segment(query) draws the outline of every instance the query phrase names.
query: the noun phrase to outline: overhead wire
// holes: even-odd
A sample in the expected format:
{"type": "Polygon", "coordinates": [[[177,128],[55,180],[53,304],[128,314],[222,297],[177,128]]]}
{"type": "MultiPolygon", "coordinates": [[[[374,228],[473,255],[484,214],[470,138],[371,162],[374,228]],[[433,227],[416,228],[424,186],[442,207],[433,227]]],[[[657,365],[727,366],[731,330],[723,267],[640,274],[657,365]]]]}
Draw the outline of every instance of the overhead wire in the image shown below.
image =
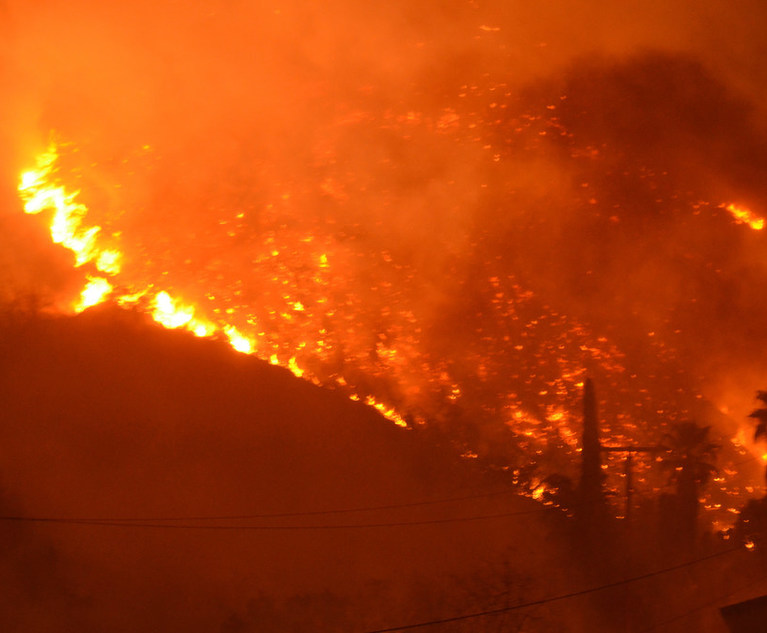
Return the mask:
{"type": "MultiPolygon", "coordinates": [[[[337,508],[309,511],[238,514],[126,517],[113,516],[101,517],[90,516],[82,517],[40,517],[0,516],[0,521],[62,522],[74,522],[86,524],[95,523],[144,523],[186,521],[207,521],[248,520],[278,518],[291,518],[371,512],[419,507],[494,497],[513,493],[519,495],[519,487],[509,487],[504,489],[495,491],[411,502],[347,508],[337,508]]],[[[737,466],[757,460],[761,457],[753,455],[746,459],[730,465],[737,466]]],[[[520,514],[534,513],[543,510],[541,509],[520,512],[520,514]]],[[[477,519],[486,518],[493,518],[497,515],[476,517],[477,519]]],[[[407,521],[391,525],[408,525],[407,521]]],[[[496,516],[514,516],[514,514],[504,514],[496,516]]],[[[470,518],[462,518],[456,520],[473,520],[470,518]]],[[[373,528],[382,524],[371,524],[373,528]]]]}
{"type": "Polygon", "coordinates": [[[365,529],[432,525],[498,519],[535,514],[549,510],[555,506],[543,506],[533,509],[518,511],[437,519],[429,519],[410,521],[335,524],[291,525],[262,525],[200,524],[161,522],[117,520],[83,519],[79,518],[0,515],[0,521],[10,522],[75,525],[152,529],[165,530],[230,531],[290,531],[313,530],[365,529]]]}
{"type": "MultiPolygon", "coordinates": [[[[494,497],[513,493],[519,496],[519,488],[509,487],[502,490],[411,502],[343,508],[335,508],[309,511],[236,514],[126,517],[112,516],[103,517],[91,516],[80,517],[0,515],[0,521],[84,525],[99,525],[119,527],[134,525],[135,527],[161,529],[165,527],[170,529],[211,530],[308,530],[400,527],[485,520],[534,514],[547,511],[558,506],[548,503],[534,509],[520,511],[447,518],[405,521],[341,524],[255,526],[251,525],[212,525],[184,524],[175,522],[203,522],[240,521],[279,518],[317,517],[422,507],[494,497]]],[[[759,459],[759,456],[752,456],[731,466],[737,466],[759,459]]]]}
{"type": "MultiPolygon", "coordinates": [[[[717,596],[717,597],[684,612],[667,619],[655,623],[647,628],[642,629],[636,633],[649,633],[667,625],[687,617],[719,603],[723,600],[753,587],[753,581],[749,581],[749,583],[741,586],[739,588],[717,596]]],[[[762,582],[767,577],[762,577],[762,582]]]]}
{"type": "MultiPolygon", "coordinates": [[[[518,511],[423,520],[361,523],[298,525],[211,525],[187,524],[178,522],[227,521],[237,521],[282,518],[316,517],[381,511],[431,506],[456,502],[475,500],[510,494],[521,496],[518,488],[509,487],[505,489],[489,492],[394,504],[386,504],[345,508],[335,508],[311,511],[240,514],[126,517],[110,516],[105,517],[87,516],[44,516],[0,515],[0,522],[21,522],[84,525],[94,525],[135,527],[160,529],[223,530],[305,530],[401,527],[485,520],[536,514],[561,507],[551,503],[545,503],[536,508],[518,511]]],[[[745,463],[760,458],[756,456],[738,463],[745,463]]]]}
{"type": "MultiPolygon", "coordinates": [[[[67,519],[92,522],[141,522],[208,521],[245,520],[277,518],[290,518],[371,512],[386,510],[402,509],[435,505],[486,498],[511,494],[519,495],[519,488],[510,487],[502,490],[461,496],[449,497],[411,502],[346,508],[338,508],[310,511],[220,515],[189,515],[167,516],[125,517],[114,516],[100,517],[51,517],[50,520],[67,519]]],[[[0,520],[10,520],[12,519],[0,516],[0,520]]],[[[45,516],[35,520],[49,520],[45,516]]]]}
{"type": "Polygon", "coordinates": [[[590,594],[669,573],[685,568],[731,553],[742,550],[741,546],[724,550],[690,561],[594,587],[525,602],[514,605],[443,618],[366,631],[363,633],[390,633],[461,621],[502,614],[523,609],[590,594]]]}

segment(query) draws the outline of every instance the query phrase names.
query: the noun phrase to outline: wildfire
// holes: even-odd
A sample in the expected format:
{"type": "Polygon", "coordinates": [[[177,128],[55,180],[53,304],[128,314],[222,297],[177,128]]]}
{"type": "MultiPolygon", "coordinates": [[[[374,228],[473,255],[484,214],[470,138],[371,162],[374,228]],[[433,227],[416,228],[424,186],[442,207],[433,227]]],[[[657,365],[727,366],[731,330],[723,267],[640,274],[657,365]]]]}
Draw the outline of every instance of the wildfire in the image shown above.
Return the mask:
{"type": "MultiPolygon", "coordinates": [[[[154,308],[151,314],[155,321],[170,329],[183,328],[188,330],[199,337],[211,336],[217,332],[217,327],[213,324],[195,316],[196,309],[190,305],[185,305],[178,300],[174,299],[165,291],[160,291],[154,297],[154,308]]],[[[243,344],[231,344],[236,349],[243,344]]]]}
{"type": "Polygon", "coordinates": [[[38,156],[36,169],[22,173],[19,189],[21,195],[25,202],[24,209],[27,214],[37,214],[45,210],[53,211],[53,216],[50,225],[50,231],[53,242],[71,250],[75,256],[75,266],[79,267],[94,260],[99,271],[113,275],[119,272],[120,255],[117,251],[98,247],[96,241],[102,227],[85,225],[84,220],[88,209],[75,201],[78,192],[68,193],[63,186],[57,186],[51,183],[55,170],[58,153],[56,145],[52,143],[47,151],[38,156]]]}
{"type": "Polygon", "coordinates": [[[383,404],[376,401],[374,397],[370,396],[366,396],[365,403],[379,411],[384,416],[391,420],[399,426],[406,428],[407,424],[403,418],[392,408],[387,407],[383,404]]]}
{"type": "MultiPolygon", "coordinates": [[[[24,203],[24,211],[30,215],[47,211],[53,214],[49,225],[52,241],[74,252],[76,268],[91,263],[96,270],[113,278],[118,277],[121,272],[122,253],[118,249],[102,247],[98,238],[103,231],[101,226],[89,226],[86,222],[88,211],[86,206],[77,201],[78,191],[70,192],[56,181],[56,167],[59,154],[57,145],[52,142],[48,149],[37,157],[35,169],[24,172],[21,176],[18,191],[24,203]]],[[[72,304],[72,309],[78,313],[111,298],[120,305],[135,305],[143,300],[152,320],[169,329],[184,328],[199,337],[222,336],[235,351],[246,354],[257,354],[256,338],[243,332],[235,326],[220,319],[209,319],[199,314],[198,308],[175,297],[165,290],[155,291],[151,284],[144,287],[132,288],[126,292],[116,293],[113,282],[103,277],[88,274],[79,299],[72,304]]],[[[399,426],[407,428],[407,423],[395,409],[376,400],[371,394],[365,397],[365,403],[399,426]]],[[[317,378],[308,376],[294,355],[285,363],[281,362],[277,354],[272,353],[264,360],[287,369],[297,377],[305,377],[317,383],[317,378]]],[[[321,253],[318,259],[318,267],[325,270],[329,267],[327,254],[321,253]]],[[[292,301],[291,305],[294,312],[305,312],[305,306],[299,301],[292,301]]],[[[359,400],[357,394],[349,394],[352,399],[359,400]]],[[[283,314],[283,318],[290,318],[291,314],[283,314]]],[[[280,255],[275,249],[271,254],[280,255]]]]}
{"type": "MultiPolygon", "coordinates": [[[[246,278],[231,280],[206,262],[191,275],[172,275],[164,263],[170,254],[138,249],[106,222],[97,223],[78,191],[69,189],[61,172],[61,148],[54,143],[36,159],[36,167],[22,174],[18,189],[27,214],[49,213],[51,240],[73,251],[74,265],[85,269],[85,283],[71,310],[79,312],[108,300],[144,312],[163,327],[186,330],[199,337],[217,337],[242,354],[254,355],[314,384],[327,386],[373,408],[398,426],[409,427],[409,421],[482,425],[499,424],[534,467],[538,461],[565,471],[579,456],[580,399],[587,366],[598,371],[605,393],[625,408],[605,412],[605,433],[616,444],[648,440],[654,422],[668,424],[667,411],[678,410],[675,393],[662,392],[674,382],[659,375],[652,392],[637,374],[629,371],[623,354],[605,338],[595,338],[581,325],[543,304],[511,274],[502,274],[477,246],[477,264],[465,280],[459,267],[449,273],[458,279],[451,288],[455,295],[472,296],[471,312],[446,315],[419,312],[424,288],[418,285],[418,270],[387,249],[376,251],[346,235],[343,241],[334,237],[337,226],[287,224],[272,204],[265,205],[269,214],[263,230],[243,249],[249,256],[243,266],[254,272],[246,278]],[[360,283],[348,264],[363,261],[376,273],[360,283]]],[[[226,239],[239,238],[245,215],[239,209],[228,218],[215,220],[226,239]]],[[[510,438],[497,434],[462,452],[475,457],[496,441],[510,438]]],[[[720,496],[729,497],[726,503],[712,502],[708,507],[719,510],[732,504],[733,491],[720,481],[720,496]]],[[[649,470],[637,465],[637,483],[650,488],[649,470]]],[[[617,457],[609,456],[608,473],[623,472],[617,457]]],[[[651,342],[660,358],[670,354],[656,339],[651,342]]],[[[217,244],[215,235],[203,244],[194,243],[195,249],[217,244]]]]}
{"type": "Polygon", "coordinates": [[[75,312],[80,312],[88,308],[103,302],[112,291],[113,287],[109,281],[101,277],[95,277],[87,275],[87,282],[81,293],[80,299],[74,306],[75,312]]]}
{"type": "Polygon", "coordinates": [[[721,205],[730,213],[737,223],[745,224],[754,230],[762,230],[765,225],[765,220],[758,216],[748,209],[731,203],[725,206],[721,205]]]}

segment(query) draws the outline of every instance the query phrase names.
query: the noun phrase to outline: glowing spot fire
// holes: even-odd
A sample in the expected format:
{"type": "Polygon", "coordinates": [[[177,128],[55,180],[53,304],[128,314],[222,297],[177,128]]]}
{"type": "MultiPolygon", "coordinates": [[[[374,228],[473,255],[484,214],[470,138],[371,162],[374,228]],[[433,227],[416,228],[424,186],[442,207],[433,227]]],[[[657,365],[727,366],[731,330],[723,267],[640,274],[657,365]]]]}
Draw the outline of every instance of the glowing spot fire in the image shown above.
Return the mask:
{"type": "Polygon", "coordinates": [[[247,354],[251,354],[254,353],[255,347],[254,341],[240,332],[233,326],[224,326],[224,332],[231,345],[236,351],[247,354]]]}
{"type": "Polygon", "coordinates": [[[755,230],[762,230],[765,225],[765,220],[755,214],[747,208],[738,206],[734,204],[728,204],[725,208],[733,217],[737,223],[745,224],[755,230]]]}
{"type": "Polygon", "coordinates": [[[82,291],[80,299],[74,307],[76,312],[80,312],[90,307],[98,304],[104,301],[108,295],[112,292],[113,288],[109,281],[100,277],[93,277],[88,274],[86,285],[82,291]]]}

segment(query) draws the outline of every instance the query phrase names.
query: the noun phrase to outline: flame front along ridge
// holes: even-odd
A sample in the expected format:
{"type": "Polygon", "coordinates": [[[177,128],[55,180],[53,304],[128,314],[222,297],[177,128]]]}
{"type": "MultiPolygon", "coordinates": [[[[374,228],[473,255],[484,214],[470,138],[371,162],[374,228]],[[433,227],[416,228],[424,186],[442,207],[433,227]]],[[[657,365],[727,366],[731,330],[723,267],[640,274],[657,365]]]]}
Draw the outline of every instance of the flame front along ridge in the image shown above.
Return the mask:
{"type": "MultiPolygon", "coordinates": [[[[56,169],[59,153],[58,145],[52,141],[47,150],[37,156],[35,168],[22,173],[18,187],[25,213],[34,215],[44,212],[52,213],[49,229],[52,241],[65,247],[73,253],[75,267],[92,266],[98,274],[86,273],[86,281],[78,299],[70,306],[76,314],[110,299],[121,306],[140,305],[154,321],[166,328],[187,330],[199,337],[222,337],[237,352],[255,356],[288,370],[295,376],[320,385],[320,381],[299,366],[296,356],[292,356],[285,361],[273,353],[259,353],[256,338],[236,327],[219,319],[210,319],[200,313],[196,307],[162,289],[157,289],[152,284],[125,292],[120,290],[119,278],[123,256],[119,249],[102,247],[98,238],[103,232],[102,227],[86,224],[87,206],[77,201],[79,191],[70,192],[56,180],[56,169]]],[[[397,426],[408,427],[406,421],[394,408],[377,401],[373,395],[367,395],[363,401],[397,426]]],[[[320,266],[327,266],[327,258],[323,256],[320,266]]],[[[351,394],[351,400],[360,400],[359,396],[351,394]]]]}
{"type": "MultiPolygon", "coordinates": [[[[206,310],[158,283],[130,283],[129,249],[120,250],[121,235],[88,221],[88,208],[78,199],[79,193],[63,185],[59,174],[60,148],[54,143],[36,158],[35,168],[22,173],[18,190],[27,214],[51,213],[49,227],[52,240],[73,252],[75,266],[85,269],[85,284],[71,308],[76,313],[106,301],[142,311],[165,328],[186,330],[199,337],[215,337],[227,342],[237,352],[258,357],[316,385],[337,386],[351,399],[371,407],[398,426],[407,427],[405,411],[415,425],[440,413],[440,408],[475,398],[465,409],[468,415],[484,414],[476,403],[476,388],[496,381],[504,374],[501,408],[487,413],[514,432],[521,451],[535,462],[550,443],[560,445],[573,461],[578,455],[579,400],[587,363],[601,368],[606,387],[617,398],[622,397],[615,377],[628,375],[624,356],[604,337],[595,338],[580,324],[546,306],[539,314],[534,294],[520,286],[511,275],[502,278],[494,268],[483,269],[487,277],[475,280],[492,297],[486,317],[501,328],[485,333],[462,352],[461,365],[474,368],[476,384],[467,376],[454,372],[450,363],[419,346],[419,336],[400,337],[393,343],[376,340],[373,361],[368,349],[346,347],[350,360],[343,370],[324,371],[322,364],[343,350],[344,340],[333,341],[333,330],[349,316],[327,291],[334,284],[334,261],[342,259],[331,244],[318,245],[321,235],[299,235],[311,260],[302,282],[311,291],[314,283],[324,294],[316,300],[317,312],[297,293],[289,292],[282,304],[269,307],[269,315],[237,314],[239,307],[225,304],[206,310]],[[367,392],[371,382],[392,377],[406,396],[375,383],[373,389],[387,396],[381,399],[367,392]],[[306,315],[312,328],[307,337],[291,330],[306,315]],[[530,393],[538,394],[539,406],[528,408],[530,393]],[[419,391],[418,379],[432,389],[419,391]],[[336,318],[329,327],[324,318],[336,318]],[[525,359],[538,364],[534,370],[525,359]],[[354,382],[361,370],[363,380],[354,382]]],[[[620,413],[608,432],[615,443],[627,443],[644,432],[637,422],[643,419],[641,408],[632,413],[620,413]]],[[[653,395],[631,374],[621,389],[639,399],[632,404],[663,416],[673,404],[653,402],[653,395]]],[[[720,513],[734,511],[732,506],[743,493],[732,480],[717,481],[726,505],[710,502],[705,507],[720,513]]],[[[735,221],[759,231],[764,221],[735,205],[721,206],[732,214],[735,221]]],[[[425,326],[405,303],[403,309],[416,334],[425,326]]],[[[268,253],[276,259],[284,246],[269,237],[268,253]]],[[[206,298],[215,299],[220,288],[210,287],[206,298]]],[[[540,482],[528,492],[543,495],[540,482]]],[[[637,471],[637,482],[645,484],[644,471],[637,471]]],[[[359,309],[363,301],[355,298],[352,309],[359,309]]],[[[659,343],[658,354],[671,353],[659,343]]],[[[382,258],[391,264],[391,257],[384,251],[382,258]]],[[[618,472],[616,462],[609,464],[611,471],[618,472]]],[[[478,457],[468,450],[463,457],[478,457]]],[[[288,268],[281,268],[275,274],[282,275],[288,268]]],[[[514,483],[521,480],[513,470],[514,483]]]]}

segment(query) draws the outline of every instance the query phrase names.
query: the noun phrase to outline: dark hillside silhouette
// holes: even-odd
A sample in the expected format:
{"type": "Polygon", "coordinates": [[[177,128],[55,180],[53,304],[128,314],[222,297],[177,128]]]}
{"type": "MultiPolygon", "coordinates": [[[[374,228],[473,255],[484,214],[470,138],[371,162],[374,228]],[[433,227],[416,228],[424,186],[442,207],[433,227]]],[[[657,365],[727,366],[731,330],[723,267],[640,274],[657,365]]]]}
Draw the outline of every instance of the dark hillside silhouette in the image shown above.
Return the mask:
{"type": "MultiPolygon", "coordinates": [[[[472,462],[426,442],[420,434],[404,430],[345,395],[314,386],[264,362],[236,354],[223,343],[159,329],[135,315],[105,308],[70,319],[44,319],[11,327],[3,341],[0,395],[4,419],[0,431],[0,481],[20,501],[13,507],[0,501],[0,515],[66,519],[138,519],[155,527],[19,523],[25,538],[55,552],[56,574],[65,579],[46,608],[53,610],[70,594],[77,596],[79,630],[214,630],[231,614],[259,595],[290,597],[304,592],[342,594],[382,581],[391,593],[404,591],[411,577],[453,578],[522,545],[531,529],[545,539],[541,505],[508,492],[492,494],[500,486],[484,481],[472,462]],[[336,529],[332,525],[381,524],[382,528],[336,529]],[[510,517],[465,521],[461,517],[506,514],[510,517]],[[345,509],[405,506],[356,513],[345,509]],[[466,496],[461,502],[420,503],[466,496]],[[229,518],[213,521],[195,519],[210,515],[229,518]],[[413,521],[422,525],[395,527],[413,521]]],[[[539,550],[515,558],[520,573],[529,573],[556,550],[549,542],[539,550]]],[[[363,598],[380,616],[377,625],[393,615],[383,603],[375,606],[375,592],[363,598]]],[[[31,583],[55,570],[39,563],[29,569],[31,583]]],[[[19,615],[19,631],[40,624],[19,615]]],[[[0,571],[11,564],[7,554],[0,553],[0,571]]]]}

